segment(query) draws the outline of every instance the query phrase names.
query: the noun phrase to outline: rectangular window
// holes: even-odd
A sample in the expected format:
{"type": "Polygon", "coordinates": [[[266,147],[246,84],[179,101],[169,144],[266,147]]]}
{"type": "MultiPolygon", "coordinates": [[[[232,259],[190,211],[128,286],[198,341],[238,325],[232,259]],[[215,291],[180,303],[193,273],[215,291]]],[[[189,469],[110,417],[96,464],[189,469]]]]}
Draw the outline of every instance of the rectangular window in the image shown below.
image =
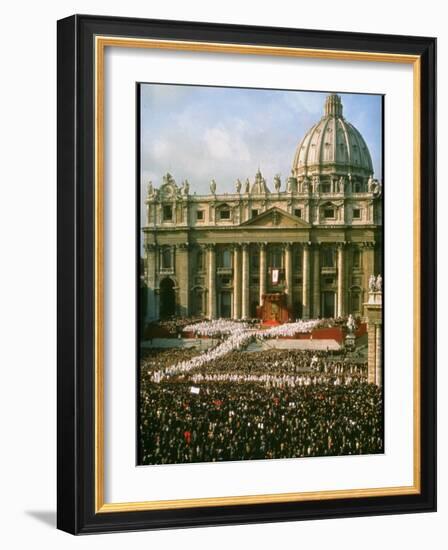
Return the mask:
{"type": "Polygon", "coordinates": [[[361,254],[359,250],[354,250],[353,255],[353,266],[354,268],[358,268],[360,267],[361,259],[361,254]]]}
{"type": "Polygon", "coordinates": [[[218,255],[218,267],[223,268],[231,268],[232,264],[231,255],[231,253],[229,249],[222,249],[218,255]]]}
{"type": "Polygon", "coordinates": [[[334,248],[330,247],[323,247],[321,251],[321,263],[322,267],[335,267],[335,252],[334,248]]]}
{"type": "Polygon", "coordinates": [[[335,218],[335,209],[333,208],[325,208],[324,211],[324,218],[333,219],[335,218]]]}
{"type": "Polygon", "coordinates": [[[170,248],[164,248],[162,251],[162,268],[165,269],[171,269],[172,267],[172,253],[170,248]]]}
{"type": "Polygon", "coordinates": [[[358,208],[354,209],[353,210],[353,219],[360,219],[361,217],[361,210],[358,208]]]}
{"type": "Polygon", "coordinates": [[[202,210],[198,210],[196,213],[197,220],[200,221],[204,220],[204,211],[202,210]]]}
{"type": "Polygon", "coordinates": [[[230,210],[221,210],[220,213],[220,219],[225,220],[231,219],[230,218],[230,210]]]}
{"type": "Polygon", "coordinates": [[[259,267],[259,252],[256,250],[251,253],[251,267],[254,269],[258,269],[259,267]]]}
{"type": "Polygon", "coordinates": [[[295,209],[294,211],[294,215],[299,218],[302,218],[302,210],[300,209],[295,209]]]}
{"type": "Polygon", "coordinates": [[[163,221],[171,221],[173,218],[173,213],[172,206],[170,205],[167,205],[163,206],[163,221]]]}
{"type": "Polygon", "coordinates": [[[269,259],[269,267],[274,268],[281,268],[282,266],[282,254],[283,256],[282,249],[279,247],[274,247],[270,250],[269,259]]]}
{"type": "Polygon", "coordinates": [[[301,250],[298,250],[296,254],[294,254],[294,271],[297,272],[301,272],[302,270],[302,254],[301,250]]]}
{"type": "Polygon", "coordinates": [[[321,186],[321,192],[324,193],[330,193],[331,191],[331,184],[329,183],[322,183],[321,186]]]}
{"type": "Polygon", "coordinates": [[[251,213],[251,217],[254,218],[257,216],[258,216],[258,211],[259,213],[258,209],[252,209],[251,213]]]}

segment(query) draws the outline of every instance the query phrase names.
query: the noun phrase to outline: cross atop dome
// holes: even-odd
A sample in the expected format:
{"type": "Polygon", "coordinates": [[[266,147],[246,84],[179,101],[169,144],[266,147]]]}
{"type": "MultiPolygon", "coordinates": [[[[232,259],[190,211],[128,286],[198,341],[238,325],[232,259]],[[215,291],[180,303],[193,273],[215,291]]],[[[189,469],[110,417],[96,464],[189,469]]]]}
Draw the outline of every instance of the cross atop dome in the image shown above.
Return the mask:
{"type": "Polygon", "coordinates": [[[332,94],[327,97],[325,103],[325,116],[335,116],[342,117],[343,108],[340,96],[336,94],[332,94]]]}

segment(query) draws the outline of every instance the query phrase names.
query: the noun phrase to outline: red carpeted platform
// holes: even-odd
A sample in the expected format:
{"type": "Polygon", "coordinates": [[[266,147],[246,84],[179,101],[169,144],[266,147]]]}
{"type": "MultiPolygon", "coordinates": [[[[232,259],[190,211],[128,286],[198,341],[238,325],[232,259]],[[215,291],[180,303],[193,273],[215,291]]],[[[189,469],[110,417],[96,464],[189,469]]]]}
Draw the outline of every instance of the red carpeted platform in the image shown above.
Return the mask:
{"type": "Polygon", "coordinates": [[[273,326],[277,326],[281,324],[283,324],[278,321],[274,320],[266,320],[262,322],[262,328],[268,328],[273,326]]]}

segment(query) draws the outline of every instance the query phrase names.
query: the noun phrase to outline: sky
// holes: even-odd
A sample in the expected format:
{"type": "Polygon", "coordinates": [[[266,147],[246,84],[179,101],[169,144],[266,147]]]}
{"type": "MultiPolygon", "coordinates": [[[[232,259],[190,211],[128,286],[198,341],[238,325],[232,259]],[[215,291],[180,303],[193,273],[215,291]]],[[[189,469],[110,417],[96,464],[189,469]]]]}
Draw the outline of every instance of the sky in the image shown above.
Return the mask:
{"type": "MultiPolygon", "coordinates": [[[[253,181],[256,171],[260,169],[270,189],[273,189],[273,179],[276,174],[280,174],[284,190],[285,179],[289,174],[297,145],[305,134],[323,115],[325,99],[329,92],[294,91],[155,84],[141,84],[141,179],[143,196],[149,179],[157,189],[162,183],[163,174],[170,172],[179,186],[185,178],[190,182],[190,193],[209,194],[209,184],[212,179],[216,180],[218,193],[234,192],[236,179],[253,181]]],[[[343,105],[343,116],[361,132],[371,153],[376,178],[382,179],[381,170],[382,101],[380,95],[355,94],[340,93],[343,105]]]]}

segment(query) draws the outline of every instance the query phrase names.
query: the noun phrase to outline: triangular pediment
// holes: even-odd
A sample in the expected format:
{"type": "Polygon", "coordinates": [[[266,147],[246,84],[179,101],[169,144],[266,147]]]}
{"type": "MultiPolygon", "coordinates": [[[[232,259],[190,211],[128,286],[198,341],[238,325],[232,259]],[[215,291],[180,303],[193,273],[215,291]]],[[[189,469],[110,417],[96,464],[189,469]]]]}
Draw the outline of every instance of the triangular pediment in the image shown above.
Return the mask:
{"type": "Polygon", "coordinates": [[[301,219],[277,207],[274,207],[241,224],[241,226],[250,227],[248,226],[261,227],[286,227],[309,228],[309,224],[301,219]]]}

